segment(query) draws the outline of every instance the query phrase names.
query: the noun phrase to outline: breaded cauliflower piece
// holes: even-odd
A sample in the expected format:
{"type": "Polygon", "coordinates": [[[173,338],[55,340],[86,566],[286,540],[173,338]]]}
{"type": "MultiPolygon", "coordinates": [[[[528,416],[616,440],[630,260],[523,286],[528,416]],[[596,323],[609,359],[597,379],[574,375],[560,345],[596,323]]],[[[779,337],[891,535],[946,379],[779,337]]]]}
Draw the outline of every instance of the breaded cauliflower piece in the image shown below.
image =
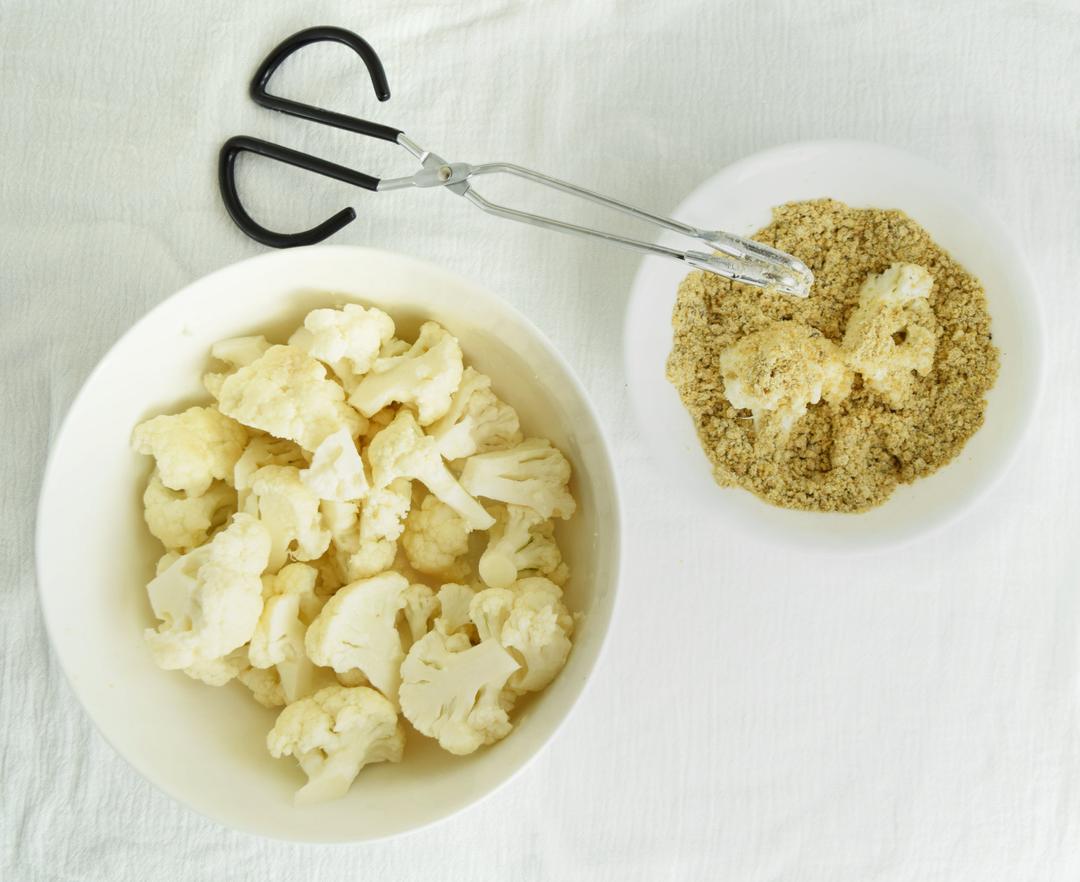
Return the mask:
{"type": "Polygon", "coordinates": [[[234,516],[231,523],[208,543],[177,559],[147,585],[153,612],[161,622],[157,629],[147,629],[145,637],[157,664],[164,669],[181,669],[221,658],[250,640],[263,605],[261,575],[269,559],[271,540],[267,529],[256,519],[242,513],[234,516]]]}
{"type": "Polygon", "coordinates": [[[367,418],[394,402],[416,407],[420,424],[427,425],[442,417],[450,409],[452,396],[460,384],[463,372],[462,353],[457,339],[435,322],[425,322],[416,341],[404,354],[377,358],[371,368],[349,396],[349,403],[367,418]]]}
{"type": "Polygon", "coordinates": [[[934,279],[922,266],[895,262],[884,273],[869,276],[860,289],[859,304],[848,320],[843,345],[849,365],[862,375],[865,383],[880,394],[892,408],[904,406],[914,385],[914,373],[926,376],[932,369],[936,350],[938,329],[936,320],[928,299],[934,279]]]}
{"type": "Polygon", "coordinates": [[[327,377],[325,366],[297,348],[275,344],[260,357],[227,377],[221,385],[219,400],[220,411],[243,424],[295,442],[308,451],[314,451],[327,436],[344,427],[353,438],[365,428],[364,419],[345,403],[342,387],[327,377]]]}
{"type": "Polygon", "coordinates": [[[491,451],[513,447],[522,441],[518,416],[514,408],[497,398],[491,388],[491,379],[466,366],[459,386],[453,397],[448,412],[428,427],[427,434],[434,438],[441,455],[449,461],[491,451]]]}
{"type": "Polygon", "coordinates": [[[273,757],[294,756],[309,780],[295,795],[296,806],[309,805],[343,797],[364,765],[380,762],[400,762],[404,748],[404,731],[394,706],[376,691],[365,687],[348,688],[336,685],[321,689],[312,696],[290,704],[282,711],[267,738],[268,749],[273,757]]]}
{"type": "Polygon", "coordinates": [[[166,488],[156,470],[151,476],[143,495],[144,517],[150,532],[161,541],[167,550],[186,552],[205,543],[211,530],[225,523],[237,507],[237,495],[235,490],[222,481],[214,481],[203,494],[195,496],[166,488]]]}
{"type": "Polygon", "coordinates": [[[519,668],[518,662],[495,640],[487,640],[473,647],[464,633],[447,636],[438,630],[432,630],[412,646],[401,667],[400,703],[403,714],[420,733],[436,739],[443,748],[452,754],[465,755],[505,737],[512,729],[508,715],[513,693],[503,693],[508,678],[519,668]]]}
{"type": "Polygon", "coordinates": [[[807,406],[823,400],[837,404],[850,394],[854,374],[844,363],[843,355],[835,345],[813,328],[790,321],[778,321],[763,329],[747,335],[721,352],[720,365],[726,398],[736,408],[751,410],[757,429],[762,433],[786,436],[799,418],[807,412],[807,406]]]}
{"type": "Polygon", "coordinates": [[[247,433],[241,425],[212,407],[192,407],[179,414],[158,416],[137,425],[132,434],[132,447],[136,452],[154,456],[160,481],[169,489],[186,492],[189,496],[199,496],[206,492],[214,480],[232,481],[234,467],[247,441],[247,433]]]}
{"type": "Polygon", "coordinates": [[[409,512],[401,542],[410,565],[419,572],[447,579],[462,579],[468,573],[469,567],[461,558],[468,552],[470,528],[466,522],[452,509],[433,495],[428,494],[419,506],[409,512]]]}

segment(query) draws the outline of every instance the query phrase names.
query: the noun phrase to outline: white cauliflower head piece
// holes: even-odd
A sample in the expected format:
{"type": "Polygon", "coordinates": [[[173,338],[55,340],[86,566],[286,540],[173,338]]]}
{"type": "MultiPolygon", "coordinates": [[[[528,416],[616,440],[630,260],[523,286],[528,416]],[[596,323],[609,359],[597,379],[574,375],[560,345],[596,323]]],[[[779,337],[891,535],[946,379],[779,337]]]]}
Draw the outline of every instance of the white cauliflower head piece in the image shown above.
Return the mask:
{"type": "Polygon", "coordinates": [[[308,462],[303,451],[295,442],[266,435],[258,435],[250,440],[235,465],[233,472],[233,486],[237,489],[239,510],[246,510],[255,473],[264,466],[269,465],[291,466],[301,470],[307,468],[308,462]]]}
{"type": "Polygon", "coordinates": [[[296,806],[309,805],[343,797],[363,767],[372,763],[400,761],[404,747],[404,731],[393,705],[376,691],[365,687],[349,688],[335,685],[321,689],[313,695],[290,704],[282,711],[267,738],[268,749],[274,757],[294,756],[309,780],[295,795],[296,806]]]}
{"type": "Polygon", "coordinates": [[[404,593],[404,601],[403,614],[408,633],[410,646],[431,630],[432,620],[439,610],[439,603],[434,593],[430,587],[421,583],[411,583],[404,593]]]}
{"type": "Polygon", "coordinates": [[[471,529],[488,529],[495,521],[484,509],[458,482],[446,467],[433,439],[425,435],[412,414],[402,409],[390,425],[374,436],[366,451],[372,470],[372,484],[376,489],[388,486],[393,481],[400,478],[415,479],[424,484],[430,492],[460,515],[471,529]]]}
{"type": "Polygon", "coordinates": [[[247,442],[247,433],[241,425],[212,407],[193,407],[179,414],[158,416],[137,425],[132,434],[132,447],[137,453],[154,455],[160,480],[165,487],[195,496],[204,494],[214,480],[232,480],[233,469],[247,442]]]}
{"type": "Polygon", "coordinates": [[[448,579],[461,579],[468,573],[468,565],[461,559],[469,550],[469,525],[452,509],[432,494],[425,497],[420,506],[411,510],[406,521],[402,541],[406,556],[411,566],[419,572],[448,579]]]}
{"type": "Polygon", "coordinates": [[[860,289],[859,304],[848,320],[843,343],[849,364],[862,375],[865,383],[880,394],[891,407],[903,407],[914,386],[914,374],[925,375],[932,370],[937,343],[937,322],[928,299],[934,279],[922,266],[895,262],[883,273],[869,276],[860,289]]]}
{"type": "Polygon", "coordinates": [[[154,613],[161,622],[157,629],[147,629],[145,637],[157,664],[164,669],[181,669],[224,656],[250,640],[263,605],[261,576],[269,558],[271,542],[268,532],[260,522],[246,514],[236,514],[229,525],[206,544],[177,559],[149,583],[148,592],[154,613]]]}
{"type": "Polygon", "coordinates": [[[413,644],[401,668],[400,702],[403,715],[423,734],[436,739],[443,748],[452,754],[465,755],[505,737],[512,729],[503,697],[503,690],[507,680],[519,667],[518,662],[496,641],[490,639],[472,647],[466,634],[446,635],[434,629],[413,644]]]}
{"type": "Polygon", "coordinates": [[[763,329],[747,335],[721,352],[720,361],[725,396],[734,408],[751,409],[757,429],[786,435],[811,404],[816,404],[823,399],[836,404],[850,394],[853,376],[837,346],[814,329],[791,321],[778,321],[763,329]]]}
{"type": "Polygon", "coordinates": [[[567,486],[571,476],[571,466],[563,454],[545,439],[528,439],[511,449],[479,454],[468,458],[461,476],[461,484],[468,493],[502,502],[531,508],[546,519],[551,517],[570,518],[576,509],[576,504],[567,486]]]}
{"type": "Polygon", "coordinates": [[[457,339],[436,323],[425,322],[416,341],[405,353],[376,359],[369,372],[354,389],[348,402],[367,418],[394,402],[416,407],[420,424],[427,425],[442,417],[450,409],[452,396],[460,384],[463,372],[462,353],[457,339]]]}
{"type": "Polygon", "coordinates": [[[450,409],[445,415],[428,427],[427,433],[436,440],[437,447],[444,458],[454,460],[493,450],[513,447],[522,441],[518,415],[512,407],[498,399],[491,388],[491,379],[468,366],[464,371],[460,385],[452,398],[450,409]]]}
{"type": "Polygon", "coordinates": [[[151,476],[143,495],[144,517],[150,532],[162,542],[166,549],[187,551],[206,543],[210,530],[223,524],[237,508],[237,495],[235,490],[222,481],[214,481],[203,494],[195,496],[166,488],[156,470],[151,476]]]}
{"type": "Polygon", "coordinates": [[[301,480],[299,471],[295,467],[270,465],[262,467],[252,478],[251,493],[256,502],[259,519],[269,531],[273,543],[268,569],[274,573],[285,564],[290,555],[297,560],[314,560],[322,556],[328,548],[331,538],[330,531],[324,528],[321,515],[319,498],[301,480]]]}
{"type": "Polygon", "coordinates": [[[359,669],[377,689],[393,700],[397,698],[403,652],[400,637],[396,625],[398,614],[405,604],[404,594],[409,582],[397,572],[386,572],[376,576],[355,582],[342,588],[331,597],[307,630],[305,644],[308,656],[318,665],[332,668],[339,673],[359,669]]]}
{"type": "Polygon", "coordinates": [[[300,472],[300,478],[320,499],[346,501],[360,499],[368,491],[368,483],[361,458],[354,441],[345,427],[327,436],[316,449],[310,466],[300,472]]]}
{"type": "Polygon", "coordinates": [[[549,684],[563,667],[571,650],[570,636],[573,629],[573,620],[561,600],[562,592],[555,584],[541,577],[532,577],[518,581],[512,588],[514,600],[500,633],[499,641],[520,663],[520,669],[512,675],[507,685],[510,690],[518,694],[541,690],[549,684]]]}
{"type": "Polygon", "coordinates": [[[350,303],[339,309],[326,308],[313,310],[305,317],[303,325],[309,335],[304,342],[304,347],[311,356],[339,369],[346,368],[354,377],[368,372],[379,355],[381,347],[393,337],[395,327],[392,318],[381,310],[350,303]]]}
{"type": "Polygon", "coordinates": [[[296,442],[307,451],[314,451],[327,436],[344,426],[353,438],[365,428],[364,419],[345,403],[343,388],[326,376],[326,369],[321,363],[295,347],[276,345],[270,347],[261,357],[228,376],[221,385],[219,399],[220,410],[244,425],[296,442]]]}
{"type": "Polygon", "coordinates": [[[247,654],[247,646],[241,646],[223,657],[200,661],[182,670],[186,675],[207,685],[218,687],[224,686],[237,677],[250,666],[247,654]]]}
{"type": "Polygon", "coordinates": [[[273,594],[266,600],[250,642],[248,654],[251,665],[258,668],[276,668],[286,702],[290,703],[311,694],[322,686],[332,682],[332,676],[316,667],[308,657],[305,650],[305,638],[306,628],[302,620],[301,596],[295,593],[273,594]]]}
{"type": "Polygon", "coordinates": [[[434,628],[447,635],[465,632],[471,636],[473,625],[470,615],[470,606],[476,592],[470,587],[457,583],[448,583],[441,586],[437,594],[440,615],[434,620],[434,628]]]}
{"type": "Polygon", "coordinates": [[[481,581],[493,588],[508,588],[517,581],[520,572],[527,571],[559,581],[566,576],[561,554],[554,538],[554,523],[530,508],[508,504],[497,516],[496,522],[489,534],[488,544],[479,561],[478,568],[481,581]]]}

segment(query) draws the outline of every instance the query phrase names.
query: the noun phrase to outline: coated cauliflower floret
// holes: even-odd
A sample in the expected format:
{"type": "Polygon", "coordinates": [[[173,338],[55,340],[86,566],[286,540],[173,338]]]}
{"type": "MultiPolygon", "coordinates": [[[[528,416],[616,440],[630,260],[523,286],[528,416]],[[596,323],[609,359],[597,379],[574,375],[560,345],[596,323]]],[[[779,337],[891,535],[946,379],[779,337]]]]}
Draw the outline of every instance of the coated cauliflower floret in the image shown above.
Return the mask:
{"type": "Polygon", "coordinates": [[[925,375],[932,370],[937,342],[937,323],[928,299],[934,279],[922,266],[895,262],[883,273],[869,276],[860,289],[859,304],[849,318],[843,342],[849,365],[862,375],[865,383],[880,394],[893,407],[903,407],[914,385],[914,373],[925,375]]]}
{"type": "Polygon", "coordinates": [[[806,413],[807,406],[823,400],[837,404],[850,394],[853,377],[837,347],[815,329],[790,321],[778,321],[760,331],[749,334],[721,352],[720,365],[724,383],[724,394],[733,407],[752,410],[756,427],[761,431],[786,435],[798,419],[806,413]]]}
{"type": "MultiPolygon", "coordinates": [[[[354,378],[367,373],[378,356],[383,345],[393,337],[395,326],[389,315],[376,308],[365,308],[357,304],[346,304],[340,309],[315,309],[306,316],[303,327],[306,334],[300,335],[298,342],[311,356],[331,366],[335,373],[344,378],[354,378]]],[[[291,338],[290,345],[296,345],[291,338]]]]}
{"type": "Polygon", "coordinates": [[[245,446],[247,434],[242,426],[212,407],[193,407],[179,414],[158,416],[137,425],[132,434],[132,447],[137,453],[154,455],[159,476],[165,487],[195,496],[204,494],[214,480],[232,481],[233,469],[245,446]]]}
{"type": "Polygon", "coordinates": [[[326,437],[315,451],[310,466],[300,472],[300,478],[312,491],[322,499],[341,501],[360,499],[368,491],[368,483],[361,458],[354,441],[347,429],[342,428],[326,437]]]}
{"type": "Polygon", "coordinates": [[[417,341],[403,354],[377,358],[369,372],[350,394],[349,403],[365,416],[370,417],[394,401],[416,407],[420,424],[427,425],[442,417],[450,409],[452,396],[461,382],[463,370],[461,349],[456,338],[434,322],[426,322],[421,328],[417,341]]]}
{"type": "Polygon", "coordinates": [[[219,399],[220,411],[243,424],[298,443],[305,450],[314,451],[327,436],[344,426],[353,438],[365,427],[364,419],[346,404],[342,387],[326,376],[326,368],[318,361],[295,347],[276,345],[270,347],[261,357],[227,377],[221,385],[219,399]]]}
{"type": "Polygon", "coordinates": [[[276,572],[285,564],[290,555],[296,560],[313,560],[322,556],[329,546],[331,532],[323,527],[318,498],[301,480],[299,471],[293,467],[272,465],[261,468],[253,477],[251,490],[260,520],[268,529],[273,543],[269,563],[269,572],[276,572]]]}
{"type": "Polygon", "coordinates": [[[376,489],[388,486],[393,481],[400,478],[416,479],[425,485],[429,491],[460,515],[472,529],[488,529],[494,520],[475,499],[466,492],[445,466],[432,438],[425,435],[411,413],[402,409],[389,426],[376,435],[366,450],[372,471],[372,484],[376,489]]]}
{"type": "Polygon", "coordinates": [[[399,671],[403,655],[400,636],[395,625],[398,614],[405,604],[404,593],[408,586],[407,580],[398,573],[386,572],[377,576],[355,582],[342,588],[328,600],[320,613],[308,628],[305,641],[308,657],[318,665],[332,668],[340,673],[358,669],[385,695],[396,701],[400,678],[399,671]]]}
{"type": "Polygon", "coordinates": [[[468,565],[460,559],[469,549],[469,526],[456,512],[433,495],[428,494],[420,506],[411,510],[406,521],[402,542],[409,563],[419,572],[448,579],[461,579],[468,573],[468,565]]]}
{"type": "Polygon", "coordinates": [[[470,606],[476,592],[470,587],[456,583],[448,583],[441,586],[437,594],[437,599],[439,606],[439,615],[434,621],[435,629],[446,635],[462,633],[472,637],[473,625],[470,615],[470,606]]]}
{"type": "Polygon", "coordinates": [[[517,412],[513,408],[496,397],[491,388],[491,379],[468,366],[464,371],[460,385],[453,396],[449,411],[426,430],[436,441],[437,446],[444,459],[453,460],[495,450],[513,447],[522,441],[517,412]]]}
{"type": "Polygon", "coordinates": [[[419,583],[412,583],[404,591],[404,597],[405,603],[403,609],[404,620],[409,633],[410,643],[414,643],[431,630],[432,619],[439,610],[439,603],[433,591],[429,586],[419,583]]]}
{"type": "Polygon", "coordinates": [[[223,657],[250,639],[262,608],[262,583],[260,578],[269,558],[271,542],[268,532],[260,522],[246,514],[236,514],[230,524],[206,544],[179,558],[148,584],[148,591],[154,614],[162,621],[157,630],[147,629],[145,637],[157,664],[164,669],[180,669],[223,657]]]}
{"type": "Polygon", "coordinates": [[[567,487],[571,474],[570,464],[559,450],[553,447],[548,440],[534,438],[526,440],[512,449],[475,455],[467,460],[461,476],[461,484],[468,493],[506,503],[529,507],[546,519],[551,517],[570,518],[576,509],[576,504],[567,487]]]}
{"type": "Polygon", "coordinates": [[[282,711],[267,738],[268,749],[273,757],[294,756],[309,780],[295,795],[296,806],[308,805],[343,797],[363,766],[383,761],[400,762],[404,747],[404,731],[393,705],[374,690],[364,687],[348,688],[335,685],[320,690],[313,695],[291,704],[282,711]]]}
{"type": "Polygon", "coordinates": [[[509,588],[518,578],[519,571],[528,571],[550,578],[556,582],[566,581],[566,569],[554,537],[554,524],[532,509],[515,505],[507,505],[497,514],[496,523],[490,531],[488,544],[479,561],[478,568],[481,579],[486,585],[495,588],[509,588]]]}
{"type": "Polygon", "coordinates": [[[465,755],[505,737],[512,728],[507,711],[509,702],[503,696],[506,681],[519,667],[518,663],[496,640],[487,640],[473,647],[466,635],[461,633],[448,636],[434,629],[413,644],[401,667],[400,703],[403,714],[421,734],[435,738],[444,749],[453,754],[465,755]]]}
{"type": "Polygon", "coordinates": [[[150,531],[167,549],[187,551],[206,543],[210,530],[223,524],[236,509],[237,495],[235,490],[222,481],[214,481],[203,494],[195,496],[166,488],[156,470],[151,476],[143,495],[144,517],[150,531]]]}

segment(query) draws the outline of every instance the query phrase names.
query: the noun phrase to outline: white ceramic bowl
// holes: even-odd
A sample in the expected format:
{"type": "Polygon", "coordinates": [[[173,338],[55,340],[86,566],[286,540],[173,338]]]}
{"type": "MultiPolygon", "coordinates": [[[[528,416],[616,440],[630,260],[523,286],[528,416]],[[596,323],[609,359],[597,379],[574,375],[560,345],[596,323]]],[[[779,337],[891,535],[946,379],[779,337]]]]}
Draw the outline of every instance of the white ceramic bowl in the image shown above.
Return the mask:
{"type": "Polygon", "coordinates": [[[612,616],[620,559],[620,513],[611,458],[594,410],[566,363],[529,321],[497,297],[445,271],[406,257],[362,248],[318,247],[267,254],[226,268],[188,286],[152,310],[117,342],[89,377],[72,406],[52,450],[40,498],[36,542],[38,581],[47,626],[56,652],[76,694],[108,741],[143,775],[182,803],[231,827],[276,838],[316,842],[362,841],[390,836],[446,818],[495,790],[522,769],[557,731],[580,696],[597,661],[612,616]],[[525,430],[551,438],[573,462],[578,515],[561,529],[560,541],[574,574],[565,597],[570,608],[584,613],[566,668],[548,689],[521,705],[510,737],[467,758],[455,758],[413,732],[403,762],[366,768],[344,801],[302,809],[292,807],[292,794],[305,779],[293,760],[272,760],[263,743],[276,714],[257,705],[239,683],[215,689],[155,666],[140,636],[154,621],[144,588],[160,550],[142,522],[140,496],[150,464],[128,450],[130,431],[139,420],[208,399],[199,385],[213,341],[254,331],[281,340],[310,309],[351,300],[377,305],[393,315],[403,335],[414,332],[423,319],[435,319],[459,337],[468,361],[494,378],[496,390],[519,410],[525,430]]]}
{"type": "MultiPolygon", "coordinates": [[[[860,142],[828,141],[795,144],[768,150],[731,165],[696,189],[672,214],[680,220],[699,227],[749,235],[769,222],[774,205],[828,196],[858,207],[898,208],[906,212],[983,283],[991,315],[994,340],[1000,351],[1000,375],[989,395],[985,423],[950,465],[913,484],[900,486],[883,506],[862,514],[810,513],[786,510],[766,504],[746,490],[716,487],[691,419],[665,375],[665,363],[672,344],[671,313],[686,268],[678,262],[657,257],[646,257],[634,281],[624,329],[624,357],[631,399],[641,430],[657,461],[681,487],[717,518],[718,529],[747,531],[764,540],[820,549],[862,550],[901,543],[949,521],[977,499],[1005,472],[1032,418],[1041,386],[1043,346],[1041,317],[1035,288],[1012,236],[981,203],[946,171],[894,148],[860,142]]],[[[687,242],[667,233],[657,241],[681,248],[687,242]]]]}

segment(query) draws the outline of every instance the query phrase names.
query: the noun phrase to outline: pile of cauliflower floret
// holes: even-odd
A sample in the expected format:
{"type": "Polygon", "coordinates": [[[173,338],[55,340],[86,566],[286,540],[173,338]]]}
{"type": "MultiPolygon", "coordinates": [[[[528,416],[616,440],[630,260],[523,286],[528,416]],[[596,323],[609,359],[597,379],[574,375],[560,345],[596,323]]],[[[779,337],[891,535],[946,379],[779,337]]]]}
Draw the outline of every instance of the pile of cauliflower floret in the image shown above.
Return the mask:
{"type": "Polygon", "coordinates": [[[156,664],[217,687],[238,679],[263,706],[283,708],[266,741],[273,757],[294,756],[309,779],[295,798],[300,805],[341,797],[365,764],[402,759],[406,721],[453,754],[464,755],[504,738],[512,728],[510,713],[519,696],[546,688],[567,661],[574,622],[561,597],[569,574],[554,537],[555,519],[569,519],[577,507],[568,489],[571,465],[546,439],[523,439],[516,411],[494,394],[490,378],[464,365],[458,340],[435,322],[426,322],[412,344],[399,340],[389,314],[351,303],[340,309],[315,309],[284,345],[272,345],[262,335],[223,340],[211,348],[221,368],[203,379],[217,403],[151,419],[134,428],[132,447],[156,461],[143,497],[147,526],[167,549],[147,590],[159,625],[145,634],[156,664]]]}

